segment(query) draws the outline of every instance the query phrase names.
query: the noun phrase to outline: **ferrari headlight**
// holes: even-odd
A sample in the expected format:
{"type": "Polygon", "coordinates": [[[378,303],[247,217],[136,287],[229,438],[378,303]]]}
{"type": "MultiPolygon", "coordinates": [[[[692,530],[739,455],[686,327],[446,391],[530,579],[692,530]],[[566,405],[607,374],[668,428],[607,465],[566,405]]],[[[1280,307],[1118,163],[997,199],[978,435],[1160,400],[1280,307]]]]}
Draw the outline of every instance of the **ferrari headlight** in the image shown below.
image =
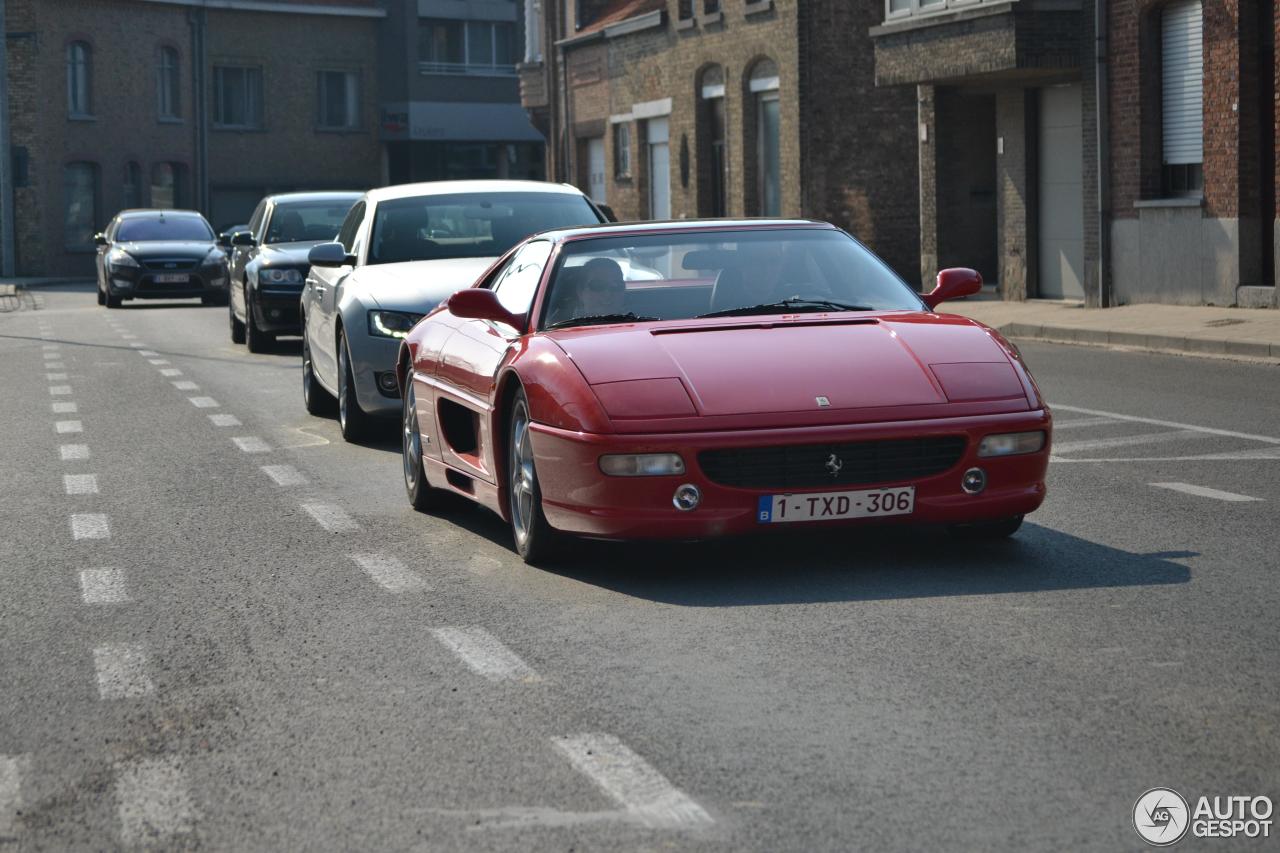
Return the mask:
{"type": "Polygon", "coordinates": [[[108,265],[111,269],[138,268],[139,264],[134,258],[122,249],[117,248],[110,251],[107,256],[108,265]]]}
{"type": "Polygon", "coordinates": [[[409,331],[416,323],[422,315],[403,312],[372,310],[368,312],[368,326],[370,335],[400,339],[405,337],[409,331]]]}
{"type": "Polygon", "coordinates": [[[600,457],[599,466],[602,472],[611,476],[659,476],[683,474],[686,470],[682,459],[678,454],[668,453],[658,453],[656,454],[625,454],[605,455],[600,457]]]}
{"type": "Polygon", "coordinates": [[[979,445],[978,457],[996,457],[1027,454],[1039,452],[1045,446],[1046,434],[1042,431],[991,435],[984,437],[979,445]]]}
{"type": "Polygon", "coordinates": [[[303,276],[300,270],[290,268],[286,269],[268,268],[264,268],[259,271],[259,279],[261,283],[268,284],[301,284],[303,281],[303,276]]]}

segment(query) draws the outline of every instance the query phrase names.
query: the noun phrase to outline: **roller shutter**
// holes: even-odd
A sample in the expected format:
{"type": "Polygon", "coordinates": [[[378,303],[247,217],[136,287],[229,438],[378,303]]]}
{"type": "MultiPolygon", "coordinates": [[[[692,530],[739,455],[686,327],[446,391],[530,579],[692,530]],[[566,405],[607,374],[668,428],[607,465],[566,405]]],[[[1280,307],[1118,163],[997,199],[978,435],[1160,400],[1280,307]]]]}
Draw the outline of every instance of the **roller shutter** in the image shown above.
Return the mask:
{"type": "Polygon", "coordinates": [[[1203,163],[1203,46],[1202,5],[1200,0],[1177,0],[1166,7],[1162,15],[1162,86],[1163,160],[1167,165],[1203,163]]]}

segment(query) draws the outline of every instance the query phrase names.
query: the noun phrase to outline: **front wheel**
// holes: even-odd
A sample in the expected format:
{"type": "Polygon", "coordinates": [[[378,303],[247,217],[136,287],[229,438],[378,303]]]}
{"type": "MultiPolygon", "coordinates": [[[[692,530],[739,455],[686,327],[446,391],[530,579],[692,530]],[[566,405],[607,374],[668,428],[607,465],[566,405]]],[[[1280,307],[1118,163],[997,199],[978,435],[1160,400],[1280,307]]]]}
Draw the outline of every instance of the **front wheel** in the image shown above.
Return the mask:
{"type": "Polygon", "coordinates": [[[1024,519],[1024,515],[1017,515],[1009,518],[992,521],[950,526],[949,531],[956,538],[968,540],[993,540],[1011,537],[1018,531],[1024,519]]]}
{"type": "Polygon", "coordinates": [[[233,343],[242,344],[245,342],[245,324],[238,319],[235,314],[234,308],[229,305],[230,336],[233,343]]]}
{"type": "Polygon", "coordinates": [[[307,329],[304,327],[302,331],[302,387],[305,407],[308,413],[315,416],[327,416],[332,414],[335,406],[335,399],[318,382],[314,374],[314,370],[307,329]]]}
{"type": "Polygon", "coordinates": [[[563,543],[563,535],[550,526],[543,512],[541,491],[534,462],[530,429],[531,422],[527,397],[521,388],[513,401],[508,426],[508,484],[509,512],[516,550],[526,563],[543,562],[554,557],[563,543]]]}
{"type": "Polygon", "coordinates": [[[274,342],[276,337],[272,334],[264,331],[258,327],[254,318],[254,312],[246,291],[245,310],[246,317],[244,324],[245,331],[244,335],[248,350],[254,353],[266,352],[274,342]]]}
{"type": "Polygon", "coordinates": [[[353,369],[345,332],[339,332],[337,343],[338,357],[338,416],[340,428],[344,439],[349,442],[356,442],[367,436],[372,430],[372,418],[360,406],[357,396],[353,369]]]}
{"type": "Polygon", "coordinates": [[[416,395],[411,377],[406,382],[402,408],[402,456],[405,485],[409,500],[415,511],[424,512],[440,508],[448,497],[448,491],[432,487],[426,477],[422,446],[422,440],[416,407],[416,395]]]}

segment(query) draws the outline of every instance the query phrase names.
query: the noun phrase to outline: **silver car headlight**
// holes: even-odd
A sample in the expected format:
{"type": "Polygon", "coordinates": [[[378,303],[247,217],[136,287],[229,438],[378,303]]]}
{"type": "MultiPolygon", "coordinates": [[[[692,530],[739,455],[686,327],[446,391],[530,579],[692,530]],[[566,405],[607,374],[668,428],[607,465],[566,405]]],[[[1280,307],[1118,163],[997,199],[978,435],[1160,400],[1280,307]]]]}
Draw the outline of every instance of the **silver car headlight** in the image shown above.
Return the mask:
{"type": "Polygon", "coordinates": [[[259,279],[262,284],[290,284],[294,285],[303,283],[303,275],[299,269],[264,268],[259,271],[259,279]]]}
{"type": "Polygon", "coordinates": [[[423,315],[404,312],[376,310],[369,310],[368,315],[368,323],[369,333],[374,336],[402,339],[423,315]]]}
{"type": "Polygon", "coordinates": [[[1029,454],[1038,452],[1044,447],[1046,438],[1045,432],[1041,431],[989,435],[983,438],[979,447],[978,456],[986,458],[1029,454]]]}
{"type": "Polygon", "coordinates": [[[112,269],[138,268],[139,264],[134,258],[122,249],[117,248],[110,251],[107,256],[108,267],[112,269]]]}

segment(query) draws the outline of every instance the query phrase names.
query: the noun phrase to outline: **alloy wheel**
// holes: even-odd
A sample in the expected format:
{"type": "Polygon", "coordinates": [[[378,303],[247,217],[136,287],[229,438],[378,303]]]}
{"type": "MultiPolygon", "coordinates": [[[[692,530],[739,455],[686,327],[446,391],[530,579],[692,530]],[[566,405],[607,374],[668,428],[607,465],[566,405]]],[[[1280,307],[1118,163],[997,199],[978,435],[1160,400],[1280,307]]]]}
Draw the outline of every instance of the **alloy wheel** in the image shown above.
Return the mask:
{"type": "Polygon", "coordinates": [[[523,398],[516,403],[512,418],[510,460],[510,500],[512,521],[516,537],[521,543],[526,540],[534,522],[536,474],[530,437],[528,410],[523,398]]]}
{"type": "Polygon", "coordinates": [[[338,342],[338,408],[339,422],[345,434],[347,426],[349,399],[348,364],[345,336],[340,336],[338,342]]]}
{"type": "Polygon", "coordinates": [[[422,473],[422,459],[421,438],[416,411],[416,396],[410,381],[406,390],[402,436],[403,461],[404,475],[407,489],[412,494],[422,473]]]}

